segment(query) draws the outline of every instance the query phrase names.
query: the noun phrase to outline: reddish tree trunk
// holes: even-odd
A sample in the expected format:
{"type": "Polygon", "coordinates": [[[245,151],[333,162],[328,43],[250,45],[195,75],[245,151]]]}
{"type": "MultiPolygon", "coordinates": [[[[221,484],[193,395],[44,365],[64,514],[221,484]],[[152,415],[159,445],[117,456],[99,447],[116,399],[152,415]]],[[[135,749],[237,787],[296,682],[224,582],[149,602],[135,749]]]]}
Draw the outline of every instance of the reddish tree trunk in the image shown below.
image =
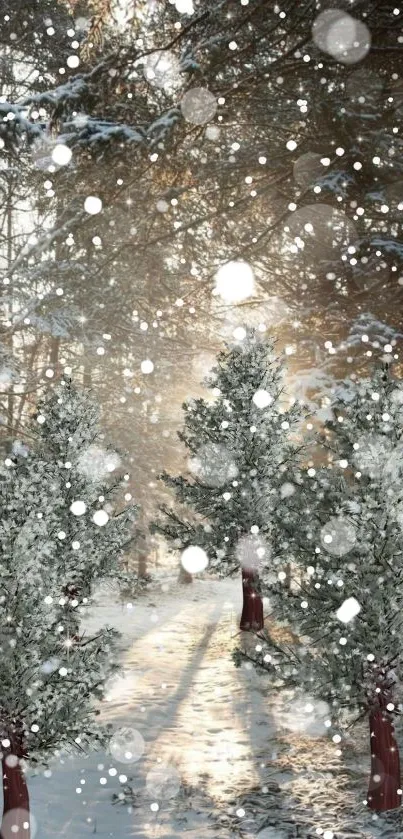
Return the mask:
{"type": "Polygon", "coordinates": [[[377,696],[377,705],[371,710],[369,719],[370,725],[371,773],[367,798],[369,809],[377,811],[386,811],[400,808],[402,800],[399,751],[395,736],[391,713],[387,711],[386,706],[391,700],[391,692],[382,690],[377,696]]]}
{"type": "Polygon", "coordinates": [[[2,839],[12,839],[16,835],[22,839],[30,839],[31,834],[30,827],[30,808],[28,788],[21,766],[21,760],[23,753],[21,739],[17,735],[13,738],[9,735],[10,747],[2,747],[3,799],[3,816],[0,834],[2,839]]]}
{"type": "Polygon", "coordinates": [[[240,625],[240,630],[253,631],[261,630],[264,626],[263,611],[263,602],[257,590],[258,576],[255,571],[242,568],[242,574],[243,596],[243,607],[240,625]]]}

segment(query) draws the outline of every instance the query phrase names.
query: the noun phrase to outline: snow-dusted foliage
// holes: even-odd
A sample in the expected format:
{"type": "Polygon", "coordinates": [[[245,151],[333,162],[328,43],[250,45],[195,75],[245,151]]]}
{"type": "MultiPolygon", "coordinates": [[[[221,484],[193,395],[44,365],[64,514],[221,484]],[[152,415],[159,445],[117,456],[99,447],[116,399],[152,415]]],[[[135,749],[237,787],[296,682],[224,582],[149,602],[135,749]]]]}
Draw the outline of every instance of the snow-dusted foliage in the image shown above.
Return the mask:
{"type": "MultiPolygon", "coordinates": [[[[328,464],[301,472],[287,501],[287,514],[277,522],[275,556],[261,574],[263,590],[271,600],[274,612],[289,630],[286,643],[275,642],[267,635],[260,640],[252,657],[258,667],[266,670],[286,684],[329,704],[329,732],[337,735],[338,726],[373,708],[378,696],[391,688],[400,678],[403,619],[403,521],[401,510],[403,467],[403,389],[386,366],[375,370],[371,377],[344,388],[348,398],[337,397],[333,405],[333,419],[327,423],[321,440],[328,464]],[[292,564],[291,585],[285,585],[290,560],[292,564]]],[[[393,711],[399,700],[399,691],[387,710],[393,711]]]]}
{"type": "Polygon", "coordinates": [[[7,739],[17,756],[35,762],[48,759],[57,747],[80,751],[103,739],[103,732],[96,723],[95,702],[102,698],[104,681],[116,667],[114,648],[116,632],[105,626],[92,636],[80,628],[83,613],[91,602],[94,587],[101,581],[119,575],[118,560],[132,536],[133,506],[116,513],[113,499],[115,487],[101,475],[88,475],[83,468],[83,457],[95,446],[98,435],[98,411],[86,392],[79,391],[68,381],[63,381],[41,403],[32,424],[29,447],[15,446],[14,451],[2,464],[0,475],[0,610],[2,671],[1,688],[1,736],[4,745],[7,739]]]}
{"type": "Polygon", "coordinates": [[[297,444],[289,441],[290,430],[299,418],[299,407],[287,404],[283,388],[283,368],[275,354],[273,345],[260,333],[251,329],[240,342],[226,348],[218,355],[218,362],[207,382],[212,397],[184,403],[185,429],[179,435],[189,454],[187,475],[177,477],[162,475],[165,484],[173,489],[181,510],[167,506],[163,507],[164,517],[156,526],[176,548],[201,547],[208,553],[210,568],[224,574],[230,573],[241,566],[257,571],[263,556],[268,560],[273,516],[278,514],[281,501],[281,486],[287,479],[288,470],[296,455],[297,444]]]}

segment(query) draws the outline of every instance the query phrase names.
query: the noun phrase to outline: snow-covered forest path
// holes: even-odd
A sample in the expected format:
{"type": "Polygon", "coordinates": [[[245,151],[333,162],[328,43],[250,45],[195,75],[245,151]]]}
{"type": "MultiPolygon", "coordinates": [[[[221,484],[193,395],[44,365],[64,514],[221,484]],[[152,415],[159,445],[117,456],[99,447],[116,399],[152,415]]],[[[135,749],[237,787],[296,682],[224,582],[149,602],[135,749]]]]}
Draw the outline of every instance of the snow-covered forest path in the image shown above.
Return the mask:
{"type": "Polygon", "coordinates": [[[38,839],[73,836],[77,839],[94,833],[100,836],[173,838],[183,831],[190,837],[201,839],[205,829],[214,836],[214,825],[206,823],[215,803],[241,791],[259,781],[261,753],[267,753],[271,724],[269,708],[265,706],[262,691],[251,687],[243,669],[236,669],[231,659],[241,606],[241,580],[216,581],[199,580],[189,587],[173,584],[167,591],[153,590],[130,606],[108,604],[108,595],[103,597],[91,622],[116,625],[122,633],[122,672],[111,685],[102,715],[116,729],[129,726],[141,733],[145,742],[144,755],[134,764],[128,765],[116,760],[111,754],[93,754],[88,757],[62,758],[44,775],[33,778],[30,785],[33,811],[38,821],[38,839]],[[179,773],[181,783],[195,787],[201,797],[200,813],[194,825],[177,819],[181,806],[180,796],[164,802],[146,790],[146,775],[162,762],[179,773]],[[122,805],[111,805],[112,794],[121,792],[119,777],[123,775],[133,779],[132,785],[138,799],[131,813],[122,805]],[[157,803],[160,809],[154,812],[150,806],[157,803]]]}

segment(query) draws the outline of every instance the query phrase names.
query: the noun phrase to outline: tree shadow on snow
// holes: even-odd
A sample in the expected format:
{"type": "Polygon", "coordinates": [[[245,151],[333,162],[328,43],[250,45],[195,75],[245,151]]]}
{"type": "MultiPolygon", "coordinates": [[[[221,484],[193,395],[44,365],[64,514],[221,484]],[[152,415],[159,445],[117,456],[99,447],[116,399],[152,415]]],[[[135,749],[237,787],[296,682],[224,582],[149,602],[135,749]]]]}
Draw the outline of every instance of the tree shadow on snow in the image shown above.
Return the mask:
{"type": "Polygon", "coordinates": [[[234,839],[232,814],[226,809],[207,792],[208,776],[201,776],[196,787],[183,781],[177,794],[169,799],[163,799],[159,801],[159,809],[157,813],[150,813],[150,803],[152,796],[143,790],[137,792],[131,778],[121,787],[121,791],[114,796],[112,803],[119,808],[123,807],[136,814],[136,823],[139,830],[146,828],[146,835],[166,837],[170,839],[175,839],[183,834],[192,838],[204,836],[211,832],[212,839],[234,839]]]}
{"type": "MultiPolygon", "coordinates": [[[[283,708],[289,708],[292,715],[293,703],[282,702],[282,693],[273,694],[273,690],[263,676],[259,687],[260,676],[242,666],[238,671],[241,683],[249,688],[250,708],[247,725],[253,754],[259,762],[260,783],[253,785],[238,798],[237,811],[242,810],[246,813],[235,820],[234,827],[248,837],[256,835],[261,839],[318,839],[317,829],[339,839],[395,839],[403,834],[403,810],[376,815],[365,806],[370,764],[369,737],[366,726],[357,726],[340,754],[332,741],[325,737],[288,729],[282,723],[283,708]],[[267,713],[271,706],[274,714],[267,713]]],[[[295,707],[295,718],[299,714],[295,707]]]]}
{"type": "MultiPolygon", "coordinates": [[[[273,703],[267,678],[263,675],[256,672],[250,662],[243,662],[236,671],[241,690],[239,698],[235,702],[235,709],[243,723],[249,741],[251,754],[255,768],[256,782],[237,796],[232,824],[234,830],[247,837],[258,835],[265,839],[290,839],[301,835],[293,813],[288,806],[288,797],[281,789],[282,782],[289,779],[289,773],[277,765],[278,742],[276,736],[277,725],[273,711],[273,703]]],[[[254,637],[248,636],[248,644],[253,643],[254,637]]]]}
{"type": "Polygon", "coordinates": [[[195,646],[187,662],[180,675],[179,681],[174,692],[165,695],[162,702],[156,703],[151,696],[148,702],[148,713],[139,713],[133,716],[131,724],[143,734],[145,740],[151,745],[156,743],[161,735],[172,729],[172,745],[175,746],[175,723],[180,712],[182,706],[188,695],[208,649],[223,608],[218,604],[209,617],[209,622],[202,637],[195,646]]]}

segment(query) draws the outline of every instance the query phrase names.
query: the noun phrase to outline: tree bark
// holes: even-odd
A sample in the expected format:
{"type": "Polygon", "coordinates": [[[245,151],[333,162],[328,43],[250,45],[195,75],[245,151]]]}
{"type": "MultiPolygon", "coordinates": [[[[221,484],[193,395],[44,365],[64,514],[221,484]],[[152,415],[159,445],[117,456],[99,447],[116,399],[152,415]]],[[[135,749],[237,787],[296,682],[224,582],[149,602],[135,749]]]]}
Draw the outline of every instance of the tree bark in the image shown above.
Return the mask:
{"type": "Polygon", "coordinates": [[[381,690],[377,695],[376,705],[371,710],[369,720],[370,726],[371,772],[367,799],[369,809],[377,811],[386,811],[395,809],[400,807],[402,801],[399,751],[395,735],[391,712],[387,712],[386,705],[391,702],[391,691],[381,690]]]}
{"type": "MultiPolygon", "coordinates": [[[[7,233],[6,243],[7,253],[7,267],[11,269],[13,258],[13,202],[12,181],[13,177],[12,173],[7,181],[6,227],[7,233]]],[[[6,444],[8,452],[12,452],[15,431],[14,426],[15,392],[14,382],[12,378],[9,386],[7,398],[7,435],[6,444]]],[[[6,310],[8,318],[12,323],[13,317],[13,284],[11,281],[7,288],[10,302],[6,310]]],[[[13,354],[14,342],[13,330],[6,330],[5,337],[7,345],[11,355],[13,354]]]]}
{"type": "Polygon", "coordinates": [[[58,367],[59,359],[60,343],[60,338],[52,336],[50,343],[49,354],[49,362],[50,366],[54,368],[56,372],[58,367]]]}
{"type": "Polygon", "coordinates": [[[191,574],[184,569],[182,565],[180,565],[179,575],[178,580],[179,583],[184,584],[189,584],[193,583],[193,578],[191,574]]]}
{"type": "Polygon", "coordinates": [[[23,839],[30,839],[31,834],[30,827],[30,806],[28,789],[24,773],[21,767],[21,760],[24,756],[21,738],[16,734],[7,736],[10,743],[9,747],[2,746],[3,797],[3,815],[0,835],[2,839],[12,839],[17,835],[23,839]]]}
{"type": "Polygon", "coordinates": [[[243,606],[240,624],[240,629],[247,631],[257,631],[263,629],[264,625],[263,610],[263,603],[258,591],[258,576],[255,571],[242,568],[242,575],[243,597],[243,606]]]}
{"type": "Polygon", "coordinates": [[[146,553],[142,553],[139,557],[138,562],[138,574],[140,578],[146,578],[147,574],[147,555],[146,553]]]}

